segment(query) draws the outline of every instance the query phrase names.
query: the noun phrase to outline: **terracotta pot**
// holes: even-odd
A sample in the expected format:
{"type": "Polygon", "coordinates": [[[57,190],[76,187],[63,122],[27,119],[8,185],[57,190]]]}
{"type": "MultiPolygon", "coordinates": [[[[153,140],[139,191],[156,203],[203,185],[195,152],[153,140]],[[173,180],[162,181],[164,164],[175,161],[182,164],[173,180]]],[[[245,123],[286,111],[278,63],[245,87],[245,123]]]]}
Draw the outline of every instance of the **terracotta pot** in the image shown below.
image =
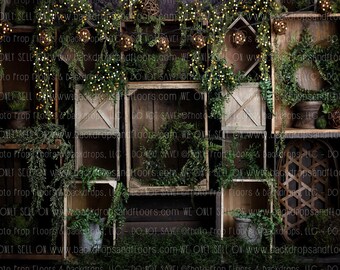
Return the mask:
{"type": "Polygon", "coordinates": [[[10,129],[22,129],[30,126],[30,112],[28,111],[24,111],[20,112],[7,112],[8,117],[7,120],[7,128],[10,129]]]}
{"type": "Polygon", "coordinates": [[[318,112],[321,106],[322,102],[320,101],[303,101],[295,105],[295,121],[294,126],[295,128],[306,129],[314,129],[315,127],[315,122],[318,117],[318,112]]]}

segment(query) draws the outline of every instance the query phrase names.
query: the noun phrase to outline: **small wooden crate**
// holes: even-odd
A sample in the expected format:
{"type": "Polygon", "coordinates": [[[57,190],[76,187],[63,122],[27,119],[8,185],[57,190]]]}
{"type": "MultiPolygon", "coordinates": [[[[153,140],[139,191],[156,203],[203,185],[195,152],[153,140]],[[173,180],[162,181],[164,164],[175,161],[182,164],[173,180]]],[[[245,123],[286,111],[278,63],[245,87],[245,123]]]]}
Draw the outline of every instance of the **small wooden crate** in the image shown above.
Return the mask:
{"type": "Polygon", "coordinates": [[[266,211],[271,211],[271,202],[268,201],[268,196],[270,192],[268,187],[262,180],[250,179],[237,179],[231,188],[222,190],[221,203],[221,226],[222,230],[220,235],[221,237],[235,235],[236,231],[235,232],[234,219],[227,212],[237,209],[240,209],[247,212],[255,212],[256,210],[263,209],[266,211]]]}
{"type": "Polygon", "coordinates": [[[107,97],[101,96],[89,97],[81,93],[83,86],[81,85],[76,85],[75,90],[75,131],[77,135],[115,135],[119,134],[119,95],[117,94],[116,100],[107,97]]]}
{"type": "MultiPolygon", "coordinates": [[[[200,85],[198,82],[184,81],[175,81],[167,82],[151,81],[149,82],[133,82],[128,84],[128,91],[125,97],[125,124],[126,138],[125,142],[126,150],[126,168],[127,186],[130,193],[136,193],[183,192],[193,190],[188,186],[154,186],[146,185],[134,177],[133,178],[132,172],[137,169],[142,167],[142,158],[134,153],[139,153],[140,146],[145,144],[147,139],[145,128],[156,132],[164,122],[164,116],[170,116],[177,112],[187,113],[189,122],[198,121],[203,127],[204,136],[208,137],[207,99],[207,94],[199,92],[200,85]],[[190,119],[190,114],[197,116],[196,119],[190,119]]],[[[205,176],[198,185],[194,187],[194,191],[205,191],[209,189],[209,176],[207,168],[205,176]]],[[[208,168],[208,149],[205,155],[208,168]]]]}
{"type": "MultiPolygon", "coordinates": [[[[224,112],[222,116],[222,130],[231,131],[236,131],[249,130],[253,131],[258,130],[266,130],[266,106],[264,101],[261,95],[259,85],[258,83],[244,83],[237,87],[229,98],[228,102],[224,103],[224,112]]],[[[223,89],[224,95],[227,95],[227,89],[223,89]]]]}

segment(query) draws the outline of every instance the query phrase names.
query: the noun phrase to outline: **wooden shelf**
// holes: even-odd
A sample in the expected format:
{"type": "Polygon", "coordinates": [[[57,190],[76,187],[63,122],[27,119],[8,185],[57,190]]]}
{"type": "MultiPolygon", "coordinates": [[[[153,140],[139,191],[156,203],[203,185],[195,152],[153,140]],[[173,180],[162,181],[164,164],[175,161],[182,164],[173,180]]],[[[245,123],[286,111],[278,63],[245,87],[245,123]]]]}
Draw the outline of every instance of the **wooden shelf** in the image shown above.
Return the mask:
{"type": "Polygon", "coordinates": [[[301,18],[309,18],[313,19],[317,18],[321,19],[330,18],[338,18],[340,17],[340,13],[322,14],[317,13],[313,11],[308,11],[310,12],[288,12],[280,14],[280,18],[288,19],[301,18]]]}
{"type": "MultiPolygon", "coordinates": [[[[162,89],[160,90],[169,89],[199,89],[200,87],[200,82],[196,81],[144,81],[142,82],[129,82],[127,85],[128,90],[129,88],[129,92],[136,90],[145,89],[162,89]]],[[[129,96],[132,93],[128,93],[129,96]]]]}
{"type": "MultiPolygon", "coordinates": [[[[289,138],[339,138],[340,136],[340,129],[305,129],[287,128],[284,133],[284,137],[289,138]]],[[[274,136],[279,137],[277,136],[281,136],[279,131],[275,131],[274,136]]]]}
{"type": "Polygon", "coordinates": [[[238,183],[264,183],[267,181],[264,179],[234,179],[233,182],[238,183]]]}
{"type": "MultiPolygon", "coordinates": [[[[23,144],[6,143],[4,144],[0,144],[0,149],[3,150],[16,150],[23,149],[23,144]]],[[[58,138],[55,142],[55,144],[49,144],[51,145],[46,144],[42,144],[40,145],[40,149],[59,149],[59,148],[61,144],[61,140],[59,139],[58,138]]],[[[28,149],[33,148],[33,144],[27,144],[29,145],[25,146],[25,149],[28,149]]]]}
{"type": "Polygon", "coordinates": [[[116,128],[114,129],[109,130],[105,129],[90,129],[86,130],[84,129],[75,131],[76,135],[77,136],[81,136],[79,137],[86,136],[90,137],[93,136],[118,136],[119,134],[119,129],[116,128]]]}
{"type": "MultiPolygon", "coordinates": [[[[107,184],[114,188],[115,189],[117,185],[117,179],[115,178],[108,178],[110,179],[102,180],[96,180],[92,182],[95,184],[107,184]]],[[[81,186],[82,182],[83,181],[77,180],[76,179],[75,184],[80,184],[81,186]]]]}

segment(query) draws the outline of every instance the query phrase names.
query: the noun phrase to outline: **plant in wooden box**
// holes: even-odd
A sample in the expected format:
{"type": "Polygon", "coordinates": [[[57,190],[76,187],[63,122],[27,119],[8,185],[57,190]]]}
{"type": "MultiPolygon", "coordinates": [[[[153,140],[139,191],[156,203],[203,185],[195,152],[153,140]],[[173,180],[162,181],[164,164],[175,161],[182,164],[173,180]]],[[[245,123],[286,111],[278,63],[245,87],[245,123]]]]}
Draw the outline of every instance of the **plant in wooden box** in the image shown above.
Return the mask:
{"type": "Polygon", "coordinates": [[[295,106],[296,110],[296,119],[294,127],[299,128],[315,128],[315,121],[318,116],[318,112],[322,103],[333,103],[337,100],[337,96],[339,81],[337,74],[339,70],[338,56],[335,61],[329,61],[331,52],[332,56],[340,48],[338,40],[332,42],[328,47],[324,48],[314,45],[312,37],[307,30],[303,30],[301,37],[299,42],[294,41],[290,44],[288,52],[282,55],[276,55],[275,59],[276,73],[276,80],[277,84],[275,90],[284,105],[291,107],[295,106]]]}
{"type": "Polygon", "coordinates": [[[5,93],[5,101],[7,106],[9,110],[7,113],[7,128],[14,129],[22,129],[28,127],[30,124],[30,113],[27,109],[29,98],[28,100],[28,95],[26,92],[18,91],[11,91],[13,92],[9,92],[5,93]]]}
{"type": "Polygon", "coordinates": [[[104,220],[106,219],[100,217],[100,215],[91,209],[78,209],[76,210],[70,209],[68,218],[69,220],[68,227],[72,233],[76,233],[79,234],[79,247],[80,253],[84,253],[95,252],[101,248],[102,244],[102,240],[104,228],[104,220]]]}
{"type": "Polygon", "coordinates": [[[143,163],[144,167],[148,173],[148,177],[143,181],[150,185],[163,186],[188,186],[193,187],[204,179],[207,168],[206,157],[206,150],[208,145],[200,130],[194,124],[183,121],[179,113],[172,119],[168,119],[160,128],[157,132],[147,131],[147,146],[141,146],[144,159],[143,163]],[[177,166],[169,166],[167,159],[172,156],[173,148],[184,157],[188,157],[183,160],[183,165],[178,167],[177,166]]]}

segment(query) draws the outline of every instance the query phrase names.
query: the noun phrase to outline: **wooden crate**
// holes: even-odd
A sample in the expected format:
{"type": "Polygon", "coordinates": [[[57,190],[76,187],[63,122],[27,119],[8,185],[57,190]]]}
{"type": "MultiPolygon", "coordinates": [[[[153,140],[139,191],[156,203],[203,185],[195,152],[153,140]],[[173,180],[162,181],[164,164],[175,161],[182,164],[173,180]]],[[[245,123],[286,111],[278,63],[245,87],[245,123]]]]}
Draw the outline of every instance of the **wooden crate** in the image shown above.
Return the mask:
{"type": "Polygon", "coordinates": [[[78,84],[75,88],[75,131],[77,135],[117,135],[119,132],[119,95],[116,96],[116,100],[109,98],[105,96],[101,96],[89,97],[81,93],[83,86],[78,84]]]}
{"type": "MultiPolygon", "coordinates": [[[[143,82],[129,83],[127,95],[125,97],[125,124],[126,138],[125,142],[126,150],[126,169],[127,185],[129,192],[133,193],[164,192],[174,191],[175,192],[180,192],[192,190],[192,188],[185,186],[152,186],[146,185],[132,175],[132,171],[142,167],[142,158],[134,153],[138,153],[141,145],[145,145],[146,141],[146,133],[145,128],[156,132],[164,122],[164,116],[172,117],[176,112],[187,113],[188,117],[188,121],[200,124],[202,127],[202,132],[206,138],[208,134],[207,103],[207,94],[198,92],[200,85],[198,82],[184,81],[160,82],[150,82],[143,82]],[[195,118],[190,118],[191,114],[195,115],[195,118]]],[[[209,175],[207,170],[205,176],[197,186],[193,190],[200,191],[209,190],[209,175]]],[[[205,157],[208,167],[208,151],[206,151],[205,157]]]]}
{"type": "MultiPolygon", "coordinates": [[[[327,16],[314,13],[302,13],[288,13],[283,15],[282,18],[287,24],[287,32],[283,35],[276,35],[274,31],[271,32],[272,47],[275,53],[281,54],[288,51],[289,42],[293,39],[299,39],[302,32],[306,28],[312,36],[315,44],[325,45],[330,42],[333,35],[339,36],[339,22],[340,14],[328,14],[327,16]]],[[[272,134],[278,134],[283,126],[285,127],[285,135],[294,134],[298,133],[303,135],[307,133],[316,134],[318,133],[327,134],[331,135],[339,131],[332,129],[303,129],[292,128],[295,120],[293,109],[282,105],[281,101],[275,95],[275,88],[276,84],[275,79],[275,66],[272,64],[272,82],[273,90],[274,112],[272,119],[272,134]]],[[[297,80],[300,81],[306,78],[313,78],[313,80],[309,79],[303,81],[309,84],[309,89],[313,89],[322,83],[313,77],[309,70],[304,69],[299,74],[297,80]]],[[[273,24],[274,19],[272,19],[273,24]]]]}
{"type": "MultiPolygon", "coordinates": [[[[262,98],[260,90],[258,83],[244,83],[237,87],[229,98],[228,102],[225,102],[224,107],[224,112],[222,116],[222,130],[231,131],[246,130],[250,131],[261,130],[266,130],[266,106],[264,101],[262,98]]],[[[223,94],[227,96],[227,89],[223,88],[223,94]]]]}
{"type": "MultiPolygon", "coordinates": [[[[108,213],[107,209],[110,207],[113,194],[117,185],[116,179],[110,179],[106,180],[96,180],[93,190],[89,191],[82,188],[82,181],[75,181],[75,185],[69,189],[65,191],[64,202],[64,216],[68,216],[69,209],[75,210],[82,209],[92,209],[102,217],[106,218],[108,213]]],[[[63,258],[66,259],[76,253],[78,253],[73,248],[78,245],[77,238],[74,234],[73,237],[67,230],[67,219],[64,220],[63,247],[63,258]]],[[[116,227],[115,223],[111,229],[108,232],[104,231],[104,239],[114,245],[116,238],[116,227]]]]}
{"type": "Polygon", "coordinates": [[[81,136],[76,136],[75,141],[75,147],[76,169],[82,166],[97,166],[105,169],[112,170],[116,172],[116,177],[119,178],[120,174],[120,136],[103,136],[83,135],[81,136]]]}

